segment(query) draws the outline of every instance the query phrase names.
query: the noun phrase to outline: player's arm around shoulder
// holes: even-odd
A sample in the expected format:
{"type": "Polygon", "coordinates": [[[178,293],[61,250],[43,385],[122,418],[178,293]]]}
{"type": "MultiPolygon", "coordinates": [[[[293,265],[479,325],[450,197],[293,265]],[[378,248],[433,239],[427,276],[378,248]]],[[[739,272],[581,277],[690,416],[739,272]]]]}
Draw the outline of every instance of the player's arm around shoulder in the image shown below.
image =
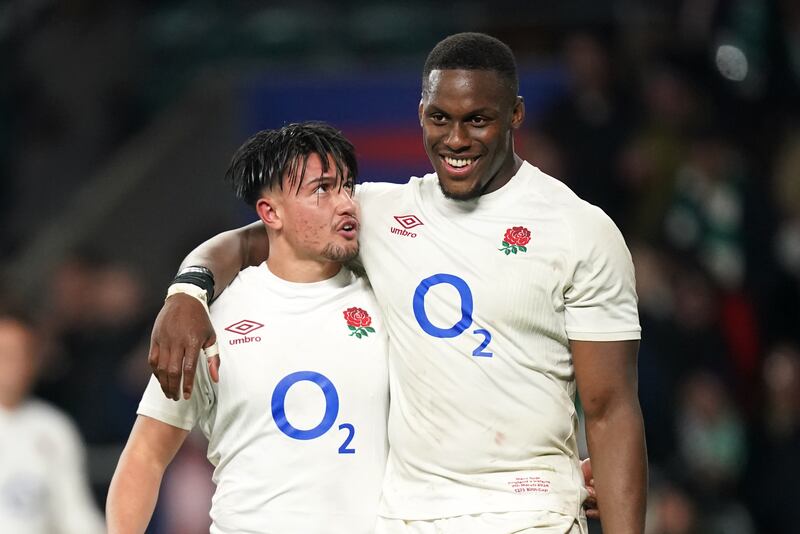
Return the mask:
{"type": "Polygon", "coordinates": [[[119,461],[110,485],[106,506],[106,521],[109,534],[143,533],[149,523],[157,500],[159,489],[164,472],[186,438],[189,432],[141,414],[137,419],[119,461]]]}
{"type": "MultiPolygon", "coordinates": [[[[216,335],[203,305],[196,299],[186,294],[178,293],[167,298],[154,322],[148,359],[154,375],[158,378],[162,390],[167,397],[177,401],[180,396],[187,399],[191,396],[200,348],[208,348],[216,344],[216,335]]],[[[263,224],[256,222],[244,227],[222,233],[201,244],[190,253],[182,263],[181,267],[198,266],[207,268],[213,273],[214,295],[219,295],[243,268],[260,264],[268,256],[268,240],[263,224]]]]}

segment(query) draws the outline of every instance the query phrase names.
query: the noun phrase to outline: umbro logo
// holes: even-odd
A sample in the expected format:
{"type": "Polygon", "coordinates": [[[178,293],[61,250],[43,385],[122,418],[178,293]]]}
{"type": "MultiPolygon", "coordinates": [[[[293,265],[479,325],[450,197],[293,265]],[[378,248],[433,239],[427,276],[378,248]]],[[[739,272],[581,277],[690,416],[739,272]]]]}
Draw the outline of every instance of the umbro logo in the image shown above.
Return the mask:
{"type": "Polygon", "coordinates": [[[390,232],[394,234],[415,238],[418,237],[416,233],[409,231],[411,229],[423,225],[423,222],[416,216],[412,214],[406,215],[394,216],[394,218],[403,228],[390,227],[390,232]]]}
{"type": "Polygon", "coordinates": [[[423,223],[417,216],[413,215],[403,215],[399,216],[394,216],[394,218],[404,229],[408,230],[415,227],[423,225],[423,223]]]}
{"type": "Polygon", "coordinates": [[[226,327],[225,330],[242,336],[244,337],[230,339],[228,344],[233,345],[254,342],[260,342],[262,338],[259,336],[248,336],[248,334],[263,327],[264,325],[255,321],[244,319],[226,327]]]}

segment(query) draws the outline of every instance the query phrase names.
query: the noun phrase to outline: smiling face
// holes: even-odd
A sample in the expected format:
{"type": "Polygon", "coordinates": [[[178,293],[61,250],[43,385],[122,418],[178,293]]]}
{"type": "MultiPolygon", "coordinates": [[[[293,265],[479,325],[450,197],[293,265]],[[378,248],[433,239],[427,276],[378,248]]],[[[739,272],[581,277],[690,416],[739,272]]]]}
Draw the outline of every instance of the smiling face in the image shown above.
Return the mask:
{"type": "Polygon", "coordinates": [[[497,190],[510,180],[522,163],[513,150],[513,131],[521,126],[524,116],[524,105],[521,97],[515,95],[499,74],[490,70],[432,70],[425,83],[419,110],[426,152],[438,176],[441,189],[447,197],[458,200],[466,200],[497,190]]]}
{"type": "MultiPolygon", "coordinates": [[[[358,208],[353,198],[354,186],[353,181],[337,175],[333,159],[329,158],[327,171],[323,169],[322,160],[313,152],[308,157],[303,175],[293,179],[285,175],[283,187],[268,191],[256,202],[256,209],[270,231],[270,268],[280,277],[284,271],[290,273],[321,272],[323,277],[335,274],[342,263],[355,257],[358,252],[358,208]]],[[[297,172],[301,174],[303,166],[301,160],[297,166],[297,172]]],[[[295,276],[281,276],[292,281],[295,276]]],[[[305,279],[293,281],[311,281],[305,279]]]]}

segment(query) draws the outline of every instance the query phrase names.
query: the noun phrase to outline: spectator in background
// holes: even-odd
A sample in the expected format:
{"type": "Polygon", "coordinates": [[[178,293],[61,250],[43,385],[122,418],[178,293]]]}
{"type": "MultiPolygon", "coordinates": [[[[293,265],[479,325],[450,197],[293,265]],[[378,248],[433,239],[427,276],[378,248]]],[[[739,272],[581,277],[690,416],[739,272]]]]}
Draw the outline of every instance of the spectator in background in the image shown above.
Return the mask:
{"type": "Polygon", "coordinates": [[[666,336],[660,354],[670,372],[672,380],[670,388],[676,394],[689,375],[698,369],[711,370],[731,385],[735,379],[729,357],[729,348],[720,331],[720,308],[719,289],[710,275],[697,261],[673,259],[671,266],[671,281],[673,309],[666,336]]]}
{"type": "MultiPolygon", "coordinates": [[[[625,200],[617,172],[614,168],[615,160],[613,156],[620,151],[629,134],[631,125],[630,108],[626,102],[627,96],[615,74],[606,33],[582,31],[571,34],[566,38],[562,54],[568,73],[569,85],[568,90],[545,118],[541,126],[542,130],[562,148],[570,152],[570,157],[563,160],[565,168],[552,175],[561,177],[577,195],[602,208],[618,223],[625,200]]],[[[536,159],[535,150],[531,155],[536,159]]]]}
{"type": "Polygon", "coordinates": [[[670,482],[654,484],[654,490],[652,491],[647,513],[648,519],[645,534],[706,534],[705,529],[701,526],[701,522],[695,502],[691,495],[677,484],[670,482]]]}
{"type": "Polygon", "coordinates": [[[800,343],[800,330],[797,326],[800,322],[800,315],[796,303],[800,298],[800,125],[790,130],[782,141],[773,164],[773,190],[774,202],[777,208],[778,226],[772,246],[774,251],[776,272],[770,281],[768,306],[765,306],[765,312],[771,332],[776,339],[788,338],[793,339],[795,343],[800,343]]]}
{"type": "Polygon", "coordinates": [[[675,61],[661,60],[650,64],[642,74],[641,92],[638,98],[642,101],[643,110],[637,118],[638,125],[622,150],[619,160],[620,170],[626,191],[634,200],[626,206],[623,229],[628,234],[639,238],[653,240],[660,235],[662,222],[672,194],[676,172],[685,159],[688,150],[686,137],[702,120],[702,95],[675,61]]]}
{"type": "Polygon", "coordinates": [[[748,196],[752,202],[755,195],[748,191],[750,184],[746,163],[741,152],[715,127],[693,133],[688,139],[686,158],[676,171],[672,198],[663,224],[666,240],[680,253],[688,254],[697,259],[717,288],[716,296],[719,318],[717,327],[726,341],[728,363],[733,375],[735,390],[739,398],[746,402],[751,399],[760,350],[760,337],[754,304],[744,283],[750,263],[755,263],[761,258],[747,258],[746,226],[757,225],[757,213],[745,220],[748,196]]]}
{"type": "Polygon", "coordinates": [[[752,444],[744,486],[744,491],[760,529],[760,534],[795,534],[800,533],[795,511],[795,496],[791,490],[797,483],[797,475],[800,471],[800,367],[800,350],[795,344],[783,343],[772,348],[764,362],[762,376],[763,401],[751,434],[752,444]]]}
{"type": "Polygon", "coordinates": [[[647,514],[648,518],[645,534],[752,534],[756,533],[746,512],[740,505],[733,503],[719,511],[710,508],[690,490],[685,480],[678,476],[678,480],[667,480],[654,482],[647,514]]]}
{"type": "Polygon", "coordinates": [[[85,451],[79,435],[73,423],[55,407],[28,397],[37,375],[39,349],[36,332],[31,322],[19,314],[0,311],[0,522],[3,532],[17,534],[94,534],[103,532],[102,518],[91,497],[85,471],[85,451]]]}
{"type": "Polygon", "coordinates": [[[89,251],[79,251],[56,267],[46,305],[46,324],[48,343],[48,380],[41,384],[40,392],[43,397],[64,408],[77,422],[84,438],[90,444],[116,444],[125,440],[132,426],[140,392],[137,388],[120,387],[119,382],[127,369],[127,358],[147,335],[145,298],[140,280],[131,269],[89,251]],[[104,410],[97,411],[97,398],[103,398],[104,410]]]}
{"type": "Polygon", "coordinates": [[[746,452],[745,433],[742,419],[735,408],[723,383],[718,377],[709,372],[698,371],[688,376],[682,389],[681,401],[678,410],[678,430],[680,462],[688,472],[689,477],[703,494],[714,495],[725,492],[724,488],[733,486],[737,480],[744,462],[746,452]]]}
{"type": "Polygon", "coordinates": [[[677,416],[678,456],[674,460],[675,472],[683,474],[693,495],[704,525],[702,532],[706,534],[753,534],[752,521],[747,511],[736,499],[736,492],[745,461],[747,449],[744,421],[723,381],[712,372],[700,370],[689,374],[680,391],[681,396],[677,416]]]}
{"type": "Polygon", "coordinates": [[[674,189],[665,221],[665,232],[670,243],[681,251],[694,253],[717,282],[725,288],[738,288],[744,279],[745,261],[742,244],[743,206],[742,190],[744,181],[743,164],[739,155],[725,140],[719,132],[697,132],[688,144],[687,156],[675,173],[674,189]]]}

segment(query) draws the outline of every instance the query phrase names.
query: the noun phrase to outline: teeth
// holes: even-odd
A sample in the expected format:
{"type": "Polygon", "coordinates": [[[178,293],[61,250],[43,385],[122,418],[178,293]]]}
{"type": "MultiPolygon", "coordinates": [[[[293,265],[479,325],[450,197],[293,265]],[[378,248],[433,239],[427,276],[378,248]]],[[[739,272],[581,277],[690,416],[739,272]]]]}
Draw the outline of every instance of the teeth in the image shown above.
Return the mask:
{"type": "Polygon", "coordinates": [[[458,168],[467,166],[471,164],[475,161],[475,158],[462,159],[458,159],[449,157],[444,157],[445,161],[451,166],[458,168]]]}
{"type": "Polygon", "coordinates": [[[344,225],[343,228],[345,231],[349,231],[353,229],[353,226],[348,224],[349,225],[344,225]]]}

